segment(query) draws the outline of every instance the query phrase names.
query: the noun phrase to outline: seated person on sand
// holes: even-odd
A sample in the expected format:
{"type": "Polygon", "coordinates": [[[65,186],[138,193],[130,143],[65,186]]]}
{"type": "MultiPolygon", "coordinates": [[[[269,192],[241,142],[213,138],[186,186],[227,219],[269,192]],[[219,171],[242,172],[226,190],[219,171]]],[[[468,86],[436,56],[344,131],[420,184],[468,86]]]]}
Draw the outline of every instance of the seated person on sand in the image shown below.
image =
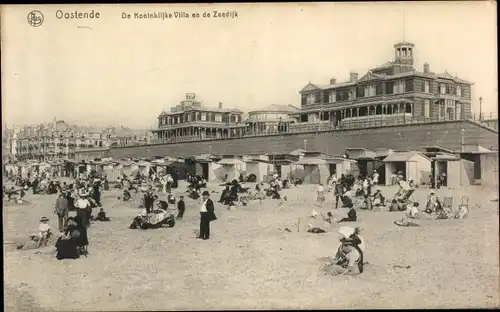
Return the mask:
{"type": "Polygon", "coordinates": [[[230,188],[227,184],[224,190],[223,190],[220,198],[219,203],[223,203],[225,205],[229,205],[230,201],[230,188]]]}
{"type": "Polygon", "coordinates": [[[168,204],[172,204],[172,205],[176,204],[176,199],[174,195],[169,192],[168,191],[167,200],[168,204]]]}
{"type": "Polygon", "coordinates": [[[129,191],[125,189],[124,191],[123,189],[123,193],[122,200],[125,202],[127,202],[131,200],[131,195],[129,191]]]}
{"type": "Polygon", "coordinates": [[[104,208],[100,208],[100,210],[98,214],[97,215],[94,220],[97,221],[105,222],[110,221],[110,218],[106,216],[106,214],[103,209],[104,208]]]}
{"type": "Polygon", "coordinates": [[[363,273],[363,253],[359,247],[359,241],[351,237],[346,238],[341,238],[341,245],[338,250],[336,255],[332,263],[328,264],[325,269],[327,274],[336,275],[357,275],[363,273]]]}
{"type": "Polygon", "coordinates": [[[79,248],[83,248],[89,245],[88,241],[87,230],[83,223],[82,219],[78,216],[74,218],[70,217],[65,231],[65,234],[59,238],[56,244],[57,252],[56,259],[74,259],[79,257],[80,253],[79,248]]]}
{"type": "Polygon", "coordinates": [[[157,195],[154,195],[156,206],[157,209],[165,210],[165,211],[167,210],[169,206],[167,202],[168,201],[162,200],[157,200],[159,199],[157,195]]]}
{"type": "Polygon", "coordinates": [[[365,194],[364,197],[363,205],[362,209],[369,210],[373,210],[373,203],[371,197],[369,195],[365,194]]]}
{"type": "Polygon", "coordinates": [[[348,188],[342,197],[341,196],[342,206],[344,208],[348,208],[352,205],[353,205],[352,197],[352,193],[353,191],[349,189],[348,188]]]}
{"type": "Polygon", "coordinates": [[[394,196],[394,200],[395,198],[399,203],[399,201],[403,200],[406,194],[406,192],[403,187],[400,183],[398,183],[399,185],[399,189],[394,196]]]}
{"type": "Polygon", "coordinates": [[[459,208],[458,212],[455,214],[454,218],[457,219],[462,219],[466,218],[469,212],[468,207],[464,205],[460,205],[459,208]]]}
{"type": "Polygon", "coordinates": [[[419,215],[419,211],[418,206],[419,208],[419,204],[418,202],[414,202],[412,205],[408,205],[407,210],[406,208],[406,213],[407,217],[413,219],[417,219],[419,215]]]}
{"type": "Polygon", "coordinates": [[[338,223],[345,222],[356,222],[357,220],[357,213],[355,209],[354,208],[352,203],[351,202],[348,206],[348,207],[350,210],[348,211],[347,218],[343,218],[337,222],[340,222],[338,223]]]}
{"type": "Polygon", "coordinates": [[[435,194],[435,190],[431,190],[429,195],[427,201],[425,212],[428,213],[432,213],[437,211],[435,210],[439,210],[441,206],[439,200],[435,194]]]}
{"type": "Polygon", "coordinates": [[[281,199],[281,197],[276,187],[276,186],[272,187],[271,187],[267,190],[266,195],[271,197],[273,199],[281,199]]]}
{"type": "Polygon", "coordinates": [[[324,221],[330,224],[334,223],[338,223],[337,222],[335,218],[331,212],[327,212],[327,217],[325,217],[322,215],[324,221]]]}
{"type": "Polygon", "coordinates": [[[398,200],[397,199],[393,199],[391,204],[389,206],[389,211],[391,212],[402,211],[403,209],[402,204],[398,202],[398,200]]]}
{"type": "Polygon", "coordinates": [[[42,243],[45,247],[47,245],[49,237],[52,235],[50,226],[48,223],[49,219],[47,217],[43,217],[40,219],[40,223],[38,228],[39,230],[38,237],[39,235],[39,243],[38,247],[42,246],[42,243]]]}
{"type": "Polygon", "coordinates": [[[376,206],[385,205],[385,198],[382,194],[380,190],[378,190],[374,193],[373,198],[373,205],[376,206]]]}
{"type": "Polygon", "coordinates": [[[312,224],[308,224],[308,228],[307,232],[312,233],[318,234],[322,233],[326,233],[326,231],[318,227],[313,227],[313,225],[312,224]]]}
{"type": "Polygon", "coordinates": [[[408,216],[406,215],[404,215],[401,220],[394,221],[394,225],[395,224],[399,226],[408,227],[419,227],[419,224],[415,223],[410,221],[408,216]]]}
{"type": "Polygon", "coordinates": [[[188,198],[195,199],[193,200],[198,200],[200,197],[200,191],[196,189],[192,188],[189,191],[188,189],[189,195],[188,193],[188,198]]]}

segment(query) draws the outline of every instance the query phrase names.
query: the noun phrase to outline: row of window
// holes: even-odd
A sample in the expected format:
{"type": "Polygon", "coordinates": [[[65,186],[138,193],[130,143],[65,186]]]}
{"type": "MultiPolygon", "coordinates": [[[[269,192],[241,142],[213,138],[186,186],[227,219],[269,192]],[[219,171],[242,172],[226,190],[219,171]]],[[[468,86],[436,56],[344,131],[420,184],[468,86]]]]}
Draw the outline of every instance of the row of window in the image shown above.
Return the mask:
{"type": "MultiPolygon", "coordinates": [[[[448,117],[448,119],[453,119],[460,118],[462,114],[462,107],[461,103],[453,100],[445,100],[435,105],[439,105],[439,117],[442,118],[448,117]]],[[[432,113],[431,100],[424,100],[424,117],[430,118],[432,113]]]]}
{"type": "Polygon", "coordinates": [[[237,115],[223,114],[217,113],[194,112],[175,116],[159,117],[159,125],[161,126],[166,125],[170,125],[181,124],[185,122],[200,121],[219,122],[230,123],[237,123],[242,121],[242,115],[237,115]]]}
{"type": "MultiPolygon", "coordinates": [[[[401,81],[389,81],[385,83],[385,90],[384,88],[384,84],[380,83],[354,87],[346,89],[338,89],[323,93],[323,103],[330,103],[350,100],[354,100],[356,98],[371,97],[386,94],[396,94],[414,91],[414,86],[412,78],[401,81]]],[[[461,86],[457,85],[457,86],[441,83],[439,91],[442,94],[448,94],[462,97],[462,91],[461,86]]],[[[306,94],[302,95],[302,105],[309,105],[321,103],[321,92],[316,92],[314,93],[306,94]]],[[[430,81],[424,79],[423,84],[424,85],[423,92],[426,93],[432,93],[432,85],[430,81]]]]}
{"type": "Polygon", "coordinates": [[[265,113],[261,113],[259,114],[255,114],[249,115],[249,119],[258,120],[269,120],[267,119],[276,120],[281,119],[285,120],[289,118],[289,115],[287,114],[283,114],[265,113]]]}

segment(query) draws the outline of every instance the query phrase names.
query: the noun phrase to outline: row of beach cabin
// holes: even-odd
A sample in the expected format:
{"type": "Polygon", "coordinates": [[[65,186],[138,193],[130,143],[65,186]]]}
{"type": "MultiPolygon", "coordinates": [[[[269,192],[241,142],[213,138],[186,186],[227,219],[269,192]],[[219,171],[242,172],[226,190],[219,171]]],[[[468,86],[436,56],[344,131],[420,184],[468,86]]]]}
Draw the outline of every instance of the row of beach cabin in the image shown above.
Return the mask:
{"type": "Polygon", "coordinates": [[[297,178],[302,180],[304,184],[324,184],[333,173],[339,178],[344,174],[372,176],[376,170],[379,175],[379,184],[392,185],[394,174],[401,174],[406,181],[412,180],[419,185],[430,185],[433,178],[435,182],[441,176],[445,176],[445,186],[452,188],[474,184],[479,180],[485,185],[498,186],[498,152],[479,148],[457,153],[438,147],[425,147],[418,151],[396,151],[382,148],[372,151],[361,148],[346,149],[344,155],[336,156],[323,152],[299,150],[284,154],[258,155],[216,155],[206,154],[188,157],[173,158],[169,157],[158,157],[154,159],[98,159],[88,162],[65,161],[20,163],[6,164],[3,169],[27,177],[35,173],[48,172],[50,176],[75,176],[79,173],[94,171],[105,174],[110,182],[114,182],[123,174],[130,176],[139,173],[148,175],[152,172],[164,172],[174,174],[182,180],[189,174],[199,175],[210,181],[223,181],[238,179],[240,175],[247,176],[254,175],[257,182],[268,182],[274,173],[286,178],[297,178]]]}

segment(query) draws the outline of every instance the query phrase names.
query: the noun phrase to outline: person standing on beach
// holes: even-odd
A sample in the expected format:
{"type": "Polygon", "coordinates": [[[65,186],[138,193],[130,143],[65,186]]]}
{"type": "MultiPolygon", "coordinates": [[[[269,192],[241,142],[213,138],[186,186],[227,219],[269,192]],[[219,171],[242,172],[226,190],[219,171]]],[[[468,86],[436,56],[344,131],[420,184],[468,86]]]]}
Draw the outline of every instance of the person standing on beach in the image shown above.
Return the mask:
{"type": "Polygon", "coordinates": [[[202,193],[203,201],[202,205],[200,209],[200,233],[197,238],[205,240],[208,240],[210,236],[210,222],[217,220],[214,211],[214,205],[213,201],[209,198],[210,194],[207,190],[202,193]]]}
{"type": "Polygon", "coordinates": [[[184,196],[181,195],[179,200],[177,204],[178,213],[177,218],[177,220],[181,220],[183,219],[183,215],[185,211],[185,207],[184,196]]]}
{"type": "Polygon", "coordinates": [[[68,201],[66,198],[66,194],[62,191],[56,201],[55,208],[55,214],[57,214],[58,218],[58,226],[59,232],[63,232],[66,226],[68,217],[68,201]]]}

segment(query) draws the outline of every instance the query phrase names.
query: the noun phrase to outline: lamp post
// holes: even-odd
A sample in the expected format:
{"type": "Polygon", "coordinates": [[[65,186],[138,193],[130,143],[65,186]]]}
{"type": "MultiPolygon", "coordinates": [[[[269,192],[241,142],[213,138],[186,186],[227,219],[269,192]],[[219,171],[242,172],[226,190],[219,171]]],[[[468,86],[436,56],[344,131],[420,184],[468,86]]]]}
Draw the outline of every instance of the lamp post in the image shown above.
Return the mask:
{"type": "Polygon", "coordinates": [[[479,100],[480,109],[479,107],[480,110],[479,113],[479,121],[482,121],[482,101],[483,99],[480,95],[479,100]]]}
{"type": "Polygon", "coordinates": [[[461,131],[461,151],[463,154],[464,150],[465,136],[465,129],[462,128],[461,131]]]}
{"type": "Polygon", "coordinates": [[[307,150],[307,139],[305,138],[303,142],[304,142],[303,148],[306,152],[307,150]]]}
{"type": "Polygon", "coordinates": [[[209,145],[209,153],[211,156],[212,152],[212,147],[213,146],[209,145]]]}

